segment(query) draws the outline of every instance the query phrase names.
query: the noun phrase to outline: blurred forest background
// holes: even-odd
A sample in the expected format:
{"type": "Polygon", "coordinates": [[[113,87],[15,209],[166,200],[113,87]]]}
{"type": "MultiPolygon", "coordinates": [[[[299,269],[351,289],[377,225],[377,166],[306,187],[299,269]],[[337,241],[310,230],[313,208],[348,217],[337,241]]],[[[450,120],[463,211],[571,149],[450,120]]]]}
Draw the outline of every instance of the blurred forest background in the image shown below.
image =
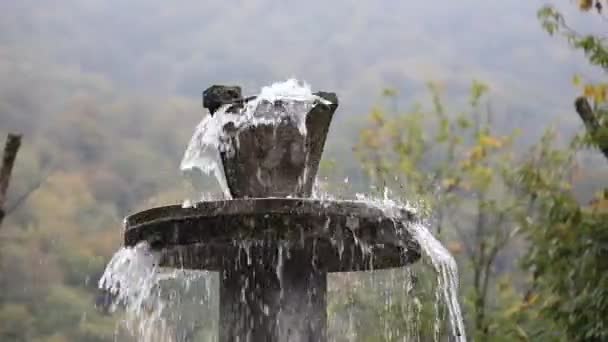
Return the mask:
{"type": "MultiPolygon", "coordinates": [[[[177,168],[195,126],[205,114],[201,106],[200,92],[211,84],[237,84],[254,94],[262,86],[294,76],[311,84],[315,90],[335,91],[342,100],[328,137],[320,179],[328,191],[344,197],[389,186],[396,197],[430,204],[434,231],[455,255],[460,265],[461,299],[470,339],[478,341],[608,341],[608,158],[605,70],[607,66],[604,1],[554,0],[548,8],[544,2],[463,0],[450,2],[390,1],[199,1],[6,0],[0,2],[0,134],[23,133],[23,142],[15,163],[0,231],[0,342],[129,341],[116,325],[117,315],[106,315],[95,308],[97,282],[109,258],[120,245],[122,217],[149,206],[179,203],[195,192],[177,168]]],[[[335,277],[329,317],[335,317],[334,335],[349,340],[349,326],[360,326],[355,341],[401,341],[406,332],[384,326],[407,326],[403,310],[412,294],[386,305],[380,283],[366,278],[335,277]],[[340,325],[339,316],[348,310],[350,321],[340,325]]],[[[422,280],[422,326],[432,302],[422,280]]],[[[432,328],[421,330],[421,341],[433,340],[432,328]]],[[[217,191],[217,185],[209,181],[208,191],[217,191]]]]}

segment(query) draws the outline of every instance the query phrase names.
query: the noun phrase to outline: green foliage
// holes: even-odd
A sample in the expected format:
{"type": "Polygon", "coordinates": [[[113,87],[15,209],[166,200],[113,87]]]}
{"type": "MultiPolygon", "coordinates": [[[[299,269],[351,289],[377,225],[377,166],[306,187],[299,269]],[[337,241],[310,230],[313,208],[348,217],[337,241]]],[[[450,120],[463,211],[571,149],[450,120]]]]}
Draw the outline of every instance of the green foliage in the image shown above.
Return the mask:
{"type": "Polygon", "coordinates": [[[608,270],[606,246],[608,242],[608,214],[595,212],[582,212],[577,203],[573,203],[572,197],[555,197],[551,199],[551,207],[546,209],[548,213],[546,223],[538,226],[530,235],[533,247],[527,257],[525,265],[535,273],[537,278],[535,284],[543,294],[542,312],[565,328],[572,341],[602,341],[608,339],[608,270]]]}
{"type": "MultiPolygon", "coordinates": [[[[438,231],[451,251],[458,256],[463,282],[461,291],[470,334],[477,340],[508,341],[598,341],[607,339],[606,305],[608,301],[607,270],[607,217],[608,199],[596,199],[593,209],[581,207],[575,198],[573,188],[577,172],[574,155],[586,142],[578,137],[568,149],[555,148],[555,137],[551,130],[526,154],[511,149],[518,135],[498,136],[492,133],[494,128],[484,121],[479,111],[487,86],[476,82],[471,87],[470,111],[460,114],[448,114],[440,99],[437,86],[430,86],[433,111],[425,112],[418,105],[408,114],[389,114],[377,109],[370,114],[369,127],[362,131],[357,151],[370,177],[380,184],[396,188],[401,182],[404,199],[421,198],[434,209],[438,231]],[[522,269],[517,271],[515,259],[521,256],[522,269]]],[[[404,319],[394,312],[393,320],[404,319]]]]}
{"type": "Polygon", "coordinates": [[[560,35],[567,39],[573,48],[582,50],[585,54],[591,64],[599,66],[603,68],[608,68],[608,46],[605,38],[595,34],[581,34],[570,27],[561,13],[553,6],[548,5],[541,8],[538,12],[538,16],[544,29],[551,35],[560,35]]]}
{"type": "MultiPolygon", "coordinates": [[[[178,185],[179,175],[178,162],[192,128],[201,117],[198,103],[176,100],[156,106],[146,102],[134,103],[118,96],[105,98],[103,103],[81,94],[89,91],[98,92],[96,84],[80,89],[80,95],[68,99],[64,110],[53,114],[53,124],[45,125],[39,134],[27,134],[16,165],[9,204],[18,203],[17,197],[39,182],[40,186],[23,202],[9,213],[0,230],[0,341],[72,341],[95,342],[120,340],[131,341],[131,337],[122,331],[117,338],[121,313],[105,317],[95,309],[98,280],[112,253],[121,245],[120,226],[123,216],[154,201],[157,205],[177,203],[186,197],[185,188],[178,185]],[[172,123],[173,130],[167,130],[167,115],[187,117],[182,123],[172,123]],[[139,122],[131,113],[140,110],[151,117],[139,122]]],[[[11,127],[14,122],[2,115],[3,127],[11,127]]],[[[9,101],[0,94],[0,102],[9,101]]]]}
{"type": "Polygon", "coordinates": [[[5,341],[26,342],[31,340],[32,330],[31,332],[33,320],[32,315],[24,305],[9,303],[7,303],[0,308],[0,321],[2,324],[0,327],[0,340],[5,341]]]}
{"type": "Polygon", "coordinates": [[[442,308],[435,305],[438,298],[436,298],[434,273],[422,265],[414,265],[406,270],[386,270],[367,273],[335,274],[330,277],[329,299],[328,308],[330,334],[335,342],[345,342],[354,340],[367,342],[418,341],[434,341],[438,338],[446,338],[447,322],[434,320],[437,315],[443,318],[444,312],[434,311],[442,308]]]}
{"type": "Polygon", "coordinates": [[[608,235],[608,197],[603,193],[589,206],[581,206],[573,197],[569,190],[569,184],[564,182],[569,173],[568,169],[554,168],[552,172],[540,172],[535,164],[540,161],[558,166],[563,165],[563,160],[569,158],[568,154],[552,148],[545,139],[538,147],[529,162],[518,171],[525,191],[535,194],[535,214],[533,220],[524,220],[526,235],[530,242],[530,248],[523,259],[523,265],[533,276],[533,295],[537,297],[537,308],[542,315],[564,329],[569,341],[602,341],[608,339],[608,235]]]}
{"type": "Polygon", "coordinates": [[[513,155],[512,144],[517,134],[502,136],[494,133],[495,128],[489,124],[491,113],[484,109],[484,97],[489,89],[484,83],[473,82],[470,92],[469,107],[466,111],[456,114],[450,113],[443,104],[439,87],[433,83],[429,85],[431,96],[431,111],[426,111],[419,105],[406,114],[390,113],[377,109],[370,114],[368,127],[361,132],[361,137],[356,150],[369,176],[380,187],[386,186],[402,190],[396,194],[406,200],[421,203],[435,211],[437,233],[441,235],[451,251],[458,256],[464,276],[465,311],[468,317],[469,334],[482,341],[494,335],[492,317],[486,312],[502,304],[492,299],[492,294],[496,292],[494,278],[503,273],[494,266],[498,260],[507,261],[500,256],[517,234],[518,226],[513,217],[527,202],[527,197],[521,195],[512,184],[513,170],[513,155]]]}
{"type": "MultiPolygon", "coordinates": [[[[522,220],[531,247],[523,260],[523,266],[532,273],[533,294],[538,298],[537,311],[565,331],[568,341],[603,341],[608,339],[608,258],[608,193],[605,189],[587,206],[581,206],[571,192],[570,183],[577,170],[563,168],[563,161],[572,157],[552,148],[548,137],[539,144],[530,161],[518,171],[524,191],[533,194],[535,198],[535,216],[533,220],[522,220]],[[539,161],[554,164],[553,172],[542,172],[535,167],[539,161]]],[[[605,37],[595,34],[580,34],[568,26],[564,17],[554,7],[546,6],[539,11],[539,17],[546,30],[551,34],[558,33],[567,38],[573,48],[582,50],[592,65],[608,71],[608,48],[605,37]]],[[[574,147],[589,146],[598,147],[605,152],[608,145],[608,122],[605,107],[608,87],[605,83],[584,85],[584,96],[593,100],[592,119],[581,116],[587,127],[587,133],[576,139],[574,147]]],[[[580,10],[587,12],[594,8],[603,16],[605,2],[597,0],[578,1],[580,10]]],[[[576,76],[574,82],[577,86],[580,82],[580,77],[576,76]]]]}
{"type": "MultiPolygon", "coordinates": [[[[3,29],[35,33],[5,35],[1,72],[4,80],[0,94],[0,122],[3,129],[22,129],[26,136],[11,189],[13,194],[21,194],[50,170],[51,175],[27,201],[11,213],[0,230],[0,341],[66,342],[71,341],[130,341],[128,334],[115,336],[120,315],[102,316],[93,309],[96,283],[105,263],[120,243],[120,223],[124,215],[149,206],[180,202],[185,196],[177,168],[185,144],[201,115],[199,101],[177,97],[147,97],[127,94],[106,79],[110,75],[87,72],[86,68],[54,64],[51,59],[75,58],[69,41],[84,29],[61,26],[75,16],[70,11],[58,11],[56,17],[34,15],[43,22],[25,20],[10,13],[29,9],[9,0],[2,23],[3,29]],[[60,25],[42,38],[30,27],[45,27],[47,18],[60,25]]],[[[590,208],[580,208],[570,192],[571,180],[554,172],[565,171],[571,160],[557,152],[531,165],[513,148],[516,135],[503,136],[488,122],[483,100],[488,88],[476,82],[471,89],[469,107],[461,114],[442,104],[439,86],[430,85],[432,110],[415,107],[405,115],[375,109],[357,147],[365,169],[380,191],[385,184],[395,189],[405,184],[399,195],[410,200],[417,198],[436,209],[442,239],[459,260],[469,335],[478,339],[536,341],[605,339],[605,245],[606,219],[601,198],[590,208]],[[525,266],[536,278],[510,267],[520,251],[527,251],[525,266]],[[536,198],[531,212],[525,199],[536,198]],[[484,279],[488,279],[484,303],[484,279]]],[[[370,341],[392,341],[412,334],[406,326],[413,321],[421,325],[421,340],[433,340],[433,280],[420,276],[413,290],[398,289],[387,297],[377,278],[351,290],[352,283],[335,285],[329,314],[339,318],[351,313],[362,339],[370,341]],[[391,326],[387,331],[380,322],[391,326]]],[[[108,51],[106,44],[95,45],[98,40],[110,42],[115,65],[138,65],[136,74],[148,83],[177,83],[184,88],[183,80],[143,78],[150,75],[174,75],[169,63],[158,70],[154,61],[180,58],[183,76],[198,73],[200,54],[187,57],[187,47],[169,31],[158,37],[164,51],[181,51],[176,55],[159,56],[146,45],[131,47],[152,52],[143,57],[113,38],[121,28],[110,25],[104,39],[77,39],[87,52],[87,63],[109,71],[113,64],[99,65],[98,57],[108,51]]],[[[606,68],[606,41],[598,35],[581,34],[569,29],[562,15],[548,6],[539,13],[547,32],[565,37],[573,47],[584,52],[592,64],[606,68]]],[[[205,62],[205,71],[187,82],[189,93],[216,77],[237,81],[240,71],[217,62],[219,55],[214,51],[205,62]]],[[[313,73],[344,69],[343,61],[351,60],[342,37],[329,46],[330,54],[346,57],[327,60],[313,73]]],[[[371,41],[383,35],[401,41],[402,32],[372,26],[360,31],[368,18],[357,18],[358,41],[371,41]]],[[[577,83],[599,109],[606,99],[606,86],[582,79],[577,83]]],[[[349,88],[352,100],[366,93],[359,78],[342,79],[330,71],[329,84],[358,84],[349,88]]],[[[323,172],[353,176],[359,170],[334,170],[345,163],[342,157],[323,164],[323,172]]],[[[264,11],[277,6],[252,4],[251,19],[261,10],[277,20],[286,19],[281,11],[264,11]]],[[[203,34],[198,45],[215,46],[223,36],[203,34]]],[[[209,340],[215,328],[211,323],[196,331],[201,341],[209,340]]],[[[588,173],[583,176],[593,185],[604,182],[607,176],[588,173]]],[[[390,52],[398,56],[412,49],[406,44],[395,44],[390,52]]],[[[399,11],[383,11],[381,5],[373,11],[399,21],[399,11]]],[[[252,62],[269,70],[276,67],[276,59],[252,62]]],[[[384,71],[402,73],[406,64],[395,63],[384,71]]],[[[388,88],[382,95],[394,103],[398,92],[388,88]]],[[[310,46],[303,45],[293,55],[309,56],[310,46]]],[[[172,15],[181,19],[189,9],[178,6],[172,15]]],[[[338,142],[346,152],[350,147],[349,138],[340,138],[338,142]]],[[[589,11],[595,4],[590,1],[580,1],[581,9],[589,11]]],[[[323,7],[315,7],[324,18],[335,21],[323,7]]],[[[365,65],[365,60],[350,61],[357,70],[365,65]]],[[[78,9],[87,13],[97,11],[88,4],[78,9]]],[[[222,19],[212,19],[212,26],[222,27],[222,19]]],[[[232,12],[236,19],[249,18],[243,13],[232,12]]],[[[276,20],[266,20],[261,25],[275,25],[276,20]]],[[[144,24],[155,33],[153,21],[144,24]]],[[[245,51],[252,49],[246,44],[237,46],[245,51]]],[[[117,72],[122,78],[132,73],[117,72]]]]}

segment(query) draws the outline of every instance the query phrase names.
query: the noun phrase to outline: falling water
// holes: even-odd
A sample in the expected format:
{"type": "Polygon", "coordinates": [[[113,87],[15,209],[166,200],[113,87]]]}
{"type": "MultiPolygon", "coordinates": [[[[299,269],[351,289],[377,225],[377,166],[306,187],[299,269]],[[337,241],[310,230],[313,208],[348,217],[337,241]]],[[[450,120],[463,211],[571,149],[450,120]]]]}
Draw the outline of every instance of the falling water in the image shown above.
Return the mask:
{"type": "MultiPolygon", "coordinates": [[[[419,244],[425,257],[427,257],[437,274],[437,297],[443,300],[443,304],[446,306],[452,335],[456,341],[466,341],[466,336],[463,319],[458,298],[458,268],[455,260],[453,256],[429,230],[429,224],[420,220],[412,222],[408,220],[403,220],[400,213],[404,209],[411,212],[416,212],[415,207],[408,203],[402,205],[400,202],[390,198],[390,191],[385,189],[383,199],[371,198],[361,194],[357,194],[357,199],[382,210],[387,216],[397,220],[402,220],[401,226],[406,227],[413,237],[419,244]]],[[[439,334],[439,323],[440,317],[436,317],[435,326],[435,331],[436,339],[439,334]]],[[[438,311],[435,316],[439,316],[438,311]]]]}
{"type": "MultiPolygon", "coordinates": [[[[185,152],[180,166],[182,170],[197,169],[209,175],[213,174],[219,183],[226,197],[230,197],[219,153],[230,153],[233,149],[231,142],[224,134],[224,125],[231,123],[236,129],[236,141],[238,145],[238,133],[244,128],[257,125],[276,125],[282,120],[293,120],[302,136],[306,134],[305,116],[315,104],[323,100],[312,94],[309,86],[293,79],[262,88],[259,95],[236,113],[228,112],[229,106],[221,107],[213,116],[207,115],[198,126],[185,152]],[[268,115],[274,112],[264,107],[278,100],[289,100],[280,115],[268,115]]],[[[176,341],[169,332],[168,309],[175,304],[163,297],[162,282],[179,279],[187,288],[191,281],[202,276],[177,269],[167,271],[159,267],[160,255],[150,249],[145,242],[131,248],[123,248],[116,253],[108,265],[98,285],[114,296],[114,307],[125,307],[127,327],[143,341],[176,341]]],[[[386,190],[382,198],[378,199],[358,193],[354,201],[381,209],[384,215],[393,219],[397,228],[402,227],[419,243],[425,258],[429,260],[437,275],[437,298],[446,309],[452,337],[457,341],[466,341],[463,319],[458,301],[458,274],[455,259],[432,234],[424,222],[401,221],[403,211],[415,212],[419,206],[414,206],[391,199],[391,194],[386,190]]],[[[417,297],[412,297],[410,303],[414,318],[408,328],[408,336],[417,336],[418,318],[421,304],[417,297]]],[[[411,268],[406,268],[401,279],[403,287],[408,293],[415,287],[411,268]]],[[[315,182],[313,199],[324,201],[336,201],[335,197],[320,190],[319,182],[315,182]]],[[[279,280],[283,263],[289,249],[279,245],[276,269],[279,280]]],[[[357,246],[365,253],[373,253],[373,249],[362,241],[357,241],[357,246]]],[[[435,340],[439,335],[441,318],[437,309],[435,320],[435,340]]],[[[205,279],[207,299],[211,298],[211,282],[205,279]]],[[[239,251],[249,254],[249,246],[242,242],[239,251]]],[[[356,230],[358,220],[351,220],[347,223],[356,230]]],[[[191,207],[197,204],[185,201],[182,207],[191,207]]],[[[339,248],[341,241],[332,241],[339,248]]],[[[202,279],[209,276],[203,271],[202,279]]],[[[351,339],[357,339],[355,333],[351,339]]],[[[392,336],[389,330],[388,337],[392,336]]]]}
{"type": "Polygon", "coordinates": [[[133,247],[122,247],[112,258],[99,282],[99,287],[113,297],[112,305],[109,310],[113,312],[119,307],[123,307],[126,315],[123,322],[128,330],[141,341],[177,342],[176,333],[171,327],[170,320],[177,311],[177,321],[183,320],[180,313],[185,308],[178,302],[187,296],[184,295],[195,281],[203,281],[204,290],[196,293],[196,304],[201,312],[205,312],[206,306],[210,306],[213,283],[209,276],[209,272],[199,271],[189,271],[178,269],[164,269],[159,267],[160,254],[150,249],[147,243],[143,242],[133,247]],[[171,281],[175,281],[173,286],[168,286],[171,281]]]}
{"type": "Polygon", "coordinates": [[[306,114],[318,103],[329,103],[328,101],[313,94],[309,85],[292,79],[283,82],[279,82],[262,88],[259,95],[254,99],[247,102],[243,108],[234,113],[230,105],[225,105],[212,115],[207,115],[198,125],[185,152],[180,167],[184,171],[197,169],[208,175],[214,174],[226,198],[231,198],[220,157],[220,153],[231,154],[234,150],[230,138],[226,136],[223,127],[231,123],[237,131],[236,136],[236,144],[238,144],[239,133],[248,127],[262,125],[277,126],[280,121],[287,120],[294,122],[300,133],[304,136],[306,135],[306,114]],[[281,110],[271,107],[278,101],[284,101],[281,110]]]}
{"type": "MultiPolygon", "coordinates": [[[[111,308],[113,312],[118,305],[124,305],[127,313],[127,328],[147,340],[152,337],[148,335],[153,332],[159,327],[158,323],[163,306],[161,302],[154,300],[158,284],[157,271],[159,255],[151,251],[147,243],[143,242],[134,247],[121,248],[112,258],[99,282],[99,287],[109,292],[114,298],[111,308]],[[139,327],[132,326],[139,321],[139,327]],[[141,318],[148,314],[147,320],[141,318]]],[[[161,332],[164,330],[161,323],[161,332]]]]}
{"type": "Polygon", "coordinates": [[[408,227],[426,255],[430,260],[437,273],[437,291],[440,291],[448,311],[448,316],[450,323],[452,336],[456,337],[457,341],[466,341],[466,336],[464,326],[463,319],[458,300],[458,274],[456,262],[453,257],[445,247],[434,237],[426,226],[419,222],[407,225],[408,227]]]}
{"type": "MultiPolygon", "coordinates": [[[[451,254],[431,232],[428,228],[430,224],[421,220],[412,222],[402,217],[403,210],[417,214],[423,214],[417,209],[427,207],[422,203],[412,204],[408,202],[404,203],[393,198],[390,190],[385,188],[382,197],[373,197],[360,193],[355,194],[356,201],[380,209],[386,216],[392,218],[395,222],[401,224],[395,224],[396,229],[404,226],[420,246],[424,256],[427,258],[437,275],[436,284],[436,295],[437,299],[434,326],[435,340],[439,340],[441,317],[439,317],[438,305],[442,303],[446,306],[451,334],[455,341],[466,342],[466,335],[463,318],[458,298],[458,269],[455,259],[451,254]]],[[[321,184],[315,182],[313,198],[325,201],[334,201],[337,199],[331,194],[321,190],[321,184]]],[[[406,289],[414,285],[408,280],[412,277],[405,277],[406,284],[404,284],[406,289]]],[[[360,245],[363,251],[368,250],[369,246],[360,245]]],[[[409,335],[415,336],[416,332],[409,335]]]]}
{"type": "MultiPolygon", "coordinates": [[[[152,341],[153,335],[160,341],[173,341],[169,333],[166,313],[171,304],[161,294],[161,282],[172,279],[181,279],[187,284],[196,277],[183,270],[176,269],[171,272],[158,268],[159,254],[150,250],[146,243],[141,243],[134,247],[121,248],[110,261],[99,283],[100,287],[116,296],[114,303],[125,307],[127,327],[139,337],[141,341],[152,341]]],[[[423,222],[407,222],[402,223],[420,245],[425,256],[433,267],[437,275],[436,289],[438,298],[446,308],[452,335],[455,341],[466,341],[465,330],[458,300],[458,280],[457,267],[453,257],[447,250],[431,233],[423,222]]],[[[397,201],[390,199],[387,192],[384,198],[376,199],[358,193],[356,201],[381,209],[389,217],[399,220],[403,209],[414,210],[414,206],[401,204],[397,201]]],[[[409,336],[417,336],[420,301],[414,297],[410,298],[411,326],[405,328],[410,331],[409,336]]],[[[400,277],[404,289],[409,292],[413,286],[411,270],[407,268],[402,271],[408,273],[400,277]]],[[[277,274],[281,274],[282,261],[286,257],[283,246],[279,244],[279,255],[276,267],[277,274]]],[[[355,325],[351,312],[349,315],[351,340],[356,341],[355,325]]],[[[252,242],[240,242],[239,251],[248,255],[252,242]]],[[[441,317],[436,311],[435,338],[439,335],[441,317]]],[[[326,200],[332,200],[332,196],[326,193],[317,192],[317,196],[326,200]]],[[[369,246],[360,241],[359,247],[364,251],[370,252],[369,246]]],[[[211,297],[210,282],[206,282],[207,290],[207,298],[211,297]]],[[[392,327],[386,326],[385,331],[388,337],[392,332],[392,327]]],[[[392,296],[388,296],[386,300],[392,300],[392,296]]]]}

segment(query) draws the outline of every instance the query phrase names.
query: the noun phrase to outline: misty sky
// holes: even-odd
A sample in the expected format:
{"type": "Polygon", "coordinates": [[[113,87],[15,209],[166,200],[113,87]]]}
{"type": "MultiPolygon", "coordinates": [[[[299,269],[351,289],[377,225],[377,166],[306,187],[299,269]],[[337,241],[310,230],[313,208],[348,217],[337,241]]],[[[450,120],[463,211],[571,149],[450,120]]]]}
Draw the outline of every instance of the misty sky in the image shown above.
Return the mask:
{"type": "MultiPolygon", "coordinates": [[[[493,91],[493,101],[499,113],[509,115],[561,118],[573,126],[578,122],[571,114],[571,102],[577,91],[571,84],[572,73],[582,72],[592,77],[594,70],[588,67],[580,53],[571,51],[563,40],[552,38],[541,30],[535,11],[545,2],[528,0],[493,1],[481,0],[442,1],[348,1],[192,0],[172,1],[150,0],[60,0],[54,1],[0,0],[0,75],[4,81],[0,91],[17,92],[20,83],[36,101],[31,110],[45,116],[48,108],[60,108],[71,93],[85,91],[101,100],[108,96],[152,96],[157,100],[183,96],[198,102],[202,90],[213,83],[231,83],[243,85],[246,93],[255,93],[260,86],[293,76],[307,81],[316,89],[337,92],[343,102],[337,120],[346,120],[349,116],[368,112],[384,86],[400,90],[402,106],[407,107],[412,101],[425,99],[425,83],[430,80],[441,82],[454,97],[466,100],[466,89],[474,78],[489,83],[493,91]]],[[[583,24],[571,1],[555,0],[556,4],[577,24],[583,24]]]]}

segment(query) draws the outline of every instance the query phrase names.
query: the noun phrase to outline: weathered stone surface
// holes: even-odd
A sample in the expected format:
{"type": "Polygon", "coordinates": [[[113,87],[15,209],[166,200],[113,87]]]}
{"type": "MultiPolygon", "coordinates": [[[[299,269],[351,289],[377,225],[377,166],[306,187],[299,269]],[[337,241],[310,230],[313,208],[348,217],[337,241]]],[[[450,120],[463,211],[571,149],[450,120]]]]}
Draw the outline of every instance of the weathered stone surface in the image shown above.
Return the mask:
{"type": "MultiPolygon", "coordinates": [[[[230,142],[234,149],[220,153],[229,189],[233,198],[299,197],[304,198],[310,197],[332,117],[338,106],[338,100],[335,94],[322,92],[315,94],[331,102],[326,104],[319,101],[306,116],[306,136],[302,135],[299,131],[296,122],[288,120],[281,121],[279,125],[257,125],[238,131],[231,125],[224,127],[224,131],[229,137],[230,142]]],[[[279,102],[267,109],[280,111],[283,104],[279,102]]],[[[264,111],[266,107],[259,105],[259,110],[264,111]]]]}
{"type": "Polygon", "coordinates": [[[327,274],[316,268],[308,253],[302,250],[282,253],[282,259],[270,249],[251,247],[247,252],[243,251],[232,267],[225,269],[220,275],[220,341],[236,341],[248,336],[250,341],[316,341],[326,341],[326,310],[327,274]],[[267,263],[267,261],[272,259],[275,263],[267,263]]]}
{"type": "Polygon", "coordinates": [[[394,220],[385,216],[381,210],[360,202],[342,201],[323,201],[303,199],[270,198],[266,199],[242,199],[199,203],[195,208],[184,208],[177,206],[158,207],[135,214],[126,219],[125,245],[131,246],[140,241],[148,241],[154,249],[161,251],[160,266],[220,271],[220,341],[235,341],[240,340],[261,341],[326,342],[326,300],[328,272],[361,271],[400,267],[414,262],[420,258],[420,248],[404,225],[415,217],[412,213],[402,209],[401,220],[394,220]]]}
{"type": "Polygon", "coordinates": [[[330,105],[321,104],[317,106],[308,114],[306,123],[308,132],[306,143],[306,149],[308,153],[307,166],[307,170],[303,197],[307,197],[311,196],[314,183],[318,170],[330,125],[333,115],[337,109],[338,105],[338,99],[335,93],[325,92],[317,92],[316,95],[330,102],[330,105]]]}
{"type": "MultiPolygon", "coordinates": [[[[131,246],[140,241],[147,241],[156,249],[164,249],[165,257],[162,264],[170,266],[214,270],[220,270],[231,267],[242,243],[257,243],[276,255],[279,247],[284,248],[286,252],[300,250],[310,253],[310,257],[315,258],[318,268],[326,272],[356,271],[404,266],[417,260],[420,255],[419,245],[411,238],[409,231],[399,221],[386,217],[381,210],[360,202],[270,198],[272,199],[244,199],[201,203],[195,208],[183,208],[176,206],[154,208],[128,217],[126,221],[125,245],[131,246]],[[371,253],[365,254],[360,244],[368,245],[371,253]]],[[[413,219],[413,213],[402,211],[403,223],[413,219]]]]}

